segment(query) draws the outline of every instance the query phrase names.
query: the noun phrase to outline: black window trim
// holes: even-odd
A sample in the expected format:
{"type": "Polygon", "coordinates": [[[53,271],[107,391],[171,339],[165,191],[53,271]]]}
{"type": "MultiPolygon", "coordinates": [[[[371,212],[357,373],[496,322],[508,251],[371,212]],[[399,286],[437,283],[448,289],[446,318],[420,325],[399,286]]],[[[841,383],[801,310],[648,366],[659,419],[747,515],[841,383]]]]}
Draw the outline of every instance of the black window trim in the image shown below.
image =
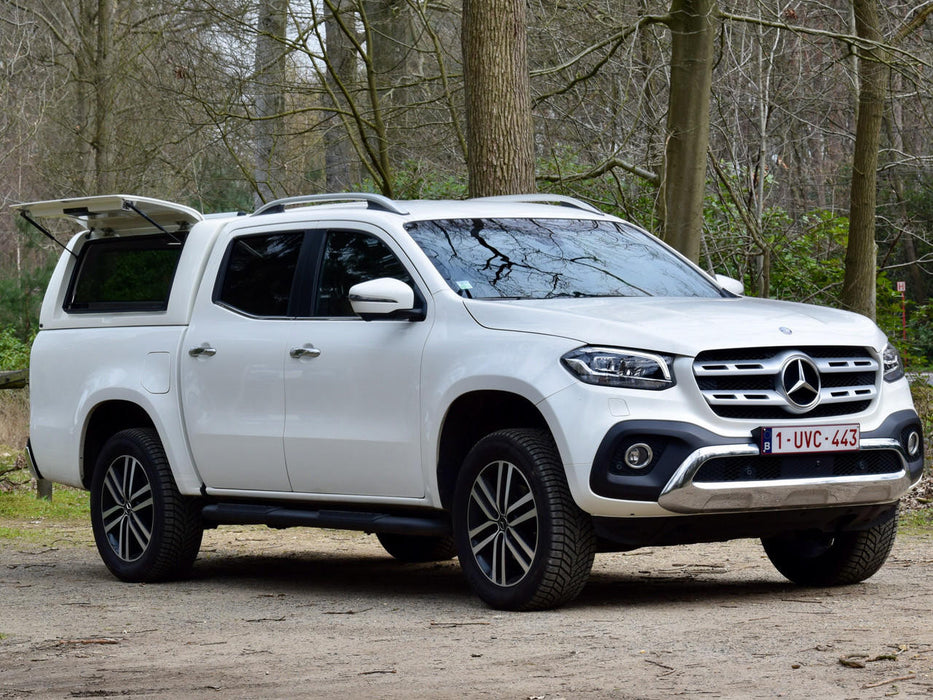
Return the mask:
{"type": "Polygon", "coordinates": [[[423,283],[404,253],[389,236],[382,236],[359,227],[337,225],[317,228],[279,229],[261,232],[249,231],[237,232],[228,240],[212,290],[212,303],[242,317],[254,320],[319,320],[364,321],[359,316],[315,316],[310,314],[316,303],[327,238],[331,232],[353,233],[372,236],[383,243],[397,259],[412,280],[415,297],[415,310],[424,318],[427,310],[427,297],[421,289],[423,283]],[[255,236],[288,234],[299,233],[304,236],[298,258],[286,315],[280,316],[265,316],[255,315],[226,303],[220,298],[235,242],[240,239],[255,236]]]}
{"type": "MultiPolygon", "coordinates": [[[[305,320],[356,321],[365,321],[358,316],[318,316],[311,313],[316,306],[320,287],[319,281],[323,270],[324,258],[328,236],[333,232],[350,233],[371,236],[381,242],[395,257],[411,279],[414,293],[414,311],[422,318],[426,317],[427,311],[426,295],[421,290],[420,276],[413,272],[414,267],[409,261],[406,265],[407,256],[393,240],[390,236],[377,234],[362,228],[338,225],[312,230],[319,234],[316,249],[316,258],[310,262],[313,266],[313,271],[310,276],[312,287],[308,298],[308,303],[304,306],[303,315],[296,317],[305,320]]],[[[380,320],[401,320],[390,317],[380,320]]]]}
{"type": "Polygon", "coordinates": [[[252,231],[245,231],[232,236],[227,243],[214,283],[211,300],[216,305],[240,316],[255,320],[285,320],[297,318],[299,315],[295,312],[299,295],[307,284],[304,280],[305,274],[306,259],[314,245],[308,241],[313,238],[313,230],[300,228],[258,232],[252,231]],[[228,269],[229,262],[236,242],[245,238],[281,235],[283,234],[300,234],[302,239],[291,287],[289,294],[289,300],[285,315],[256,315],[234,306],[222,300],[221,296],[228,269]]]}

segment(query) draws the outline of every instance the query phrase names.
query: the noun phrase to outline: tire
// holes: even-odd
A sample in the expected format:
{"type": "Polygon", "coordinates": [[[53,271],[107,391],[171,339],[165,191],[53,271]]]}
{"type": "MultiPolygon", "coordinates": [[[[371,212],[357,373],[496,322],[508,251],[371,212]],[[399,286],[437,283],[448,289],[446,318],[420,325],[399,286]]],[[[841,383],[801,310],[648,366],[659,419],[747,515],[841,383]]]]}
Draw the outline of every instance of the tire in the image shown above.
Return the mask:
{"type": "Polygon", "coordinates": [[[397,560],[406,563],[433,562],[448,560],[456,555],[456,547],[452,536],[431,536],[403,535],[388,533],[377,533],[377,538],[387,553],[397,560]]]}
{"type": "Polygon", "coordinates": [[[467,455],[457,481],[453,504],[454,536],[462,569],[475,593],[492,608],[508,610],[538,610],[556,607],[575,598],[587,583],[595,552],[595,537],[591,519],[573,501],[553,440],[544,430],[512,429],[493,433],[480,440],[467,455]]]}
{"type": "Polygon", "coordinates": [[[154,582],[181,578],[189,573],[199,549],[203,531],[197,499],[183,497],[178,491],[162,445],[155,431],[150,429],[128,429],[115,434],[105,444],[97,460],[91,488],[91,520],[98,551],[107,568],[119,579],[129,582],[154,582]]]}
{"type": "Polygon", "coordinates": [[[854,584],[865,580],[875,574],[885,562],[894,544],[897,528],[897,513],[891,519],[863,531],[846,532],[833,535],[802,533],[763,539],[762,543],[769,559],[779,572],[794,583],[806,586],[830,586],[854,584]]]}

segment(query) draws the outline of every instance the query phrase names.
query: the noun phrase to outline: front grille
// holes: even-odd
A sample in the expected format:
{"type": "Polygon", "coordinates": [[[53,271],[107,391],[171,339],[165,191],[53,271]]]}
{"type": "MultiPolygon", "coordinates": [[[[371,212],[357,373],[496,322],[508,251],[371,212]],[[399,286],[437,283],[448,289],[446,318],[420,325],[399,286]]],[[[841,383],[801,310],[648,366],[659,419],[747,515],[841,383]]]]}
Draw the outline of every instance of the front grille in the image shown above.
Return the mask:
{"type": "Polygon", "coordinates": [[[721,417],[751,420],[780,420],[796,417],[819,418],[849,415],[866,410],[877,395],[879,363],[867,349],[859,347],[802,347],[798,348],[760,348],[708,351],[698,355],[693,364],[694,373],[699,389],[714,412],[721,417]]]}
{"type": "Polygon", "coordinates": [[[714,458],[703,464],[693,479],[695,483],[762,481],[871,475],[896,474],[902,470],[901,461],[896,451],[889,450],[871,450],[851,453],[820,455],[769,455],[714,458]]]}

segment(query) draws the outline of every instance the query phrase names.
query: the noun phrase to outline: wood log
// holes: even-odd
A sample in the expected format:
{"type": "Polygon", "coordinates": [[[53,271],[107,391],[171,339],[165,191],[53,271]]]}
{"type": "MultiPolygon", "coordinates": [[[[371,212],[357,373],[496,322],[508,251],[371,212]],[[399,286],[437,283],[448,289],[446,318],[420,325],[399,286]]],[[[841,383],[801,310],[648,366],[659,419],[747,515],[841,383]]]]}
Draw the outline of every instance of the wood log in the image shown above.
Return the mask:
{"type": "Polygon", "coordinates": [[[29,372],[28,370],[15,370],[11,371],[0,371],[0,389],[16,389],[23,388],[27,385],[29,372]]]}

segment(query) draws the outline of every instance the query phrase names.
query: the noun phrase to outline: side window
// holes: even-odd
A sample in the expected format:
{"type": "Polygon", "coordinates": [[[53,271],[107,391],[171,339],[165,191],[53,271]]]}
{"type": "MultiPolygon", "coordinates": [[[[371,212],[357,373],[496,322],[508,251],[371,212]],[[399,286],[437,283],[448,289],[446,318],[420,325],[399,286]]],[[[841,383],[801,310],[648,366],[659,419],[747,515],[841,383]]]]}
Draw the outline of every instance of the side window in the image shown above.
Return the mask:
{"type": "Polygon", "coordinates": [[[393,252],[379,239],[369,234],[347,231],[328,231],[320,277],[320,282],[313,315],[324,317],[339,317],[354,316],[348,297],[349,289],[357,283],[385,277],[395,278],[415,288],[413,280],[393,252]]]}
{"type": "Polygon", "coordinates": [[[102,239],[89,242],[83,249],[73,277],[64,310],[69,313],[161,311],[166,309],[172,284],[182,248],[180,241],[185,235],[180,233],[170,236],[160,235],[102,239]]]}
{"type": "Polygon", "coordinates": [[[232,241],[221,276],[222,282],[219,293],[215,293],[215,301],[253,316],[279,317],[288,315],[290,297],[304,237],[304,232],[251,235],[237,238],[232,241]]]}

